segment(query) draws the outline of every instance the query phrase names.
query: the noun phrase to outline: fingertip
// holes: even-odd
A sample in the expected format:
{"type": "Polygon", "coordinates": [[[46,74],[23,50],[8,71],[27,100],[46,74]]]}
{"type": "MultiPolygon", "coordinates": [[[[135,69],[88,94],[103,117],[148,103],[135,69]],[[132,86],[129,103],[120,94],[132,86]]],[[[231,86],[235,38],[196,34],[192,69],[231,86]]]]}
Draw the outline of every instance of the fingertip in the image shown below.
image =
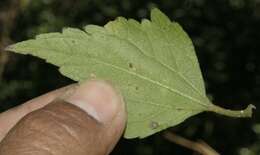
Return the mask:
{"type": "Polygon", "coordinates": [[[110,123],[117,117],[119,113],[125,113],[125,106],[123,98],[119,92],[109,83],[105,81],[101,80],[91,80],[81,84],[71,95],[66,97],[64,100],[75,105],[79,107],[99,122],[106,124],[106,123],[110,123]]]}

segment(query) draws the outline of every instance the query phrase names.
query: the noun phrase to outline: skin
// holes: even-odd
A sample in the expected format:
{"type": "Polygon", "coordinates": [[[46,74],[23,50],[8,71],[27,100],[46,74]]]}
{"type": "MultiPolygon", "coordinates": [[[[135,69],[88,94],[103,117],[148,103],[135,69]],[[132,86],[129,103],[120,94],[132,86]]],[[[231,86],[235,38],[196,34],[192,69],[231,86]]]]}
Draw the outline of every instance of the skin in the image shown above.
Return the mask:
{"type": "Polygon", "coordinates": [[[92,80],[79,85],[75,84],[51,92],[26,102],[20,106],[2,113],[0,115],[0,155],[57,155],[105,155],[110,153],[120,138],[124,130],[126,122],[126,114],[125,105],[121,96],[111,85],[103,81],[92,80]]]}

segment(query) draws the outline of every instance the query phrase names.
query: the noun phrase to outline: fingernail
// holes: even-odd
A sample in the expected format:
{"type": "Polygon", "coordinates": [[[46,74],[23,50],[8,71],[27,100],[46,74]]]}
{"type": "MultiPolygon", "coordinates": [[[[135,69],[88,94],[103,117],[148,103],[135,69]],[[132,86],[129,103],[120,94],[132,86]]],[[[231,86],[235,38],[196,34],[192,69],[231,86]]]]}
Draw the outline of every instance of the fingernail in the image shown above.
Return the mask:
{"type": "Polygon", "coordinates": [[[64,99],[66,101],[77,106],[86,112],[95,119],[100,122],[103,123],[109,122],[113,120],[114,118],[119,112],[123,105],[123,100],[121,96],[111,85],[104,81],[92,80],[82,84],[71,94],[64,99]]]}

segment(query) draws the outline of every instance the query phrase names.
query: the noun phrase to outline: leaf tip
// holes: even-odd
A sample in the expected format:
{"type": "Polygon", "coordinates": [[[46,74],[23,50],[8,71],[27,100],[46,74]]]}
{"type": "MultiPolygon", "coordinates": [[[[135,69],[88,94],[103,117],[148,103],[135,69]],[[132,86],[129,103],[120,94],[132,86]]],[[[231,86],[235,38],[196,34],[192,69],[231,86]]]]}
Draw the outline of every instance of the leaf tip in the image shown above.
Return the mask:
{"type": "Polygon", "coordinates": [[[11,44],[13,45],[9,45],[3,49],[6,51],[13,51],[11,52],[15,51],[15,44],[11,44]]]}
{"type": "Polygon", "coordinates": [[[166,14],[165,14],[160,10],[157,8],[155,7],[151,9],[151,17],[150,17],[152,22],[153,22],[163,27],[164,26],[169,24],[170,23],[172,22],[170,20],[167,15],[166,17],[166,14]]]}
{"type": "Polygon", "coordinates": [[[151,18],[158,16],[166,16],[162,11],[155,7],[154,6],[151,10],[151,18]]]}
{"type": "Polygon", "coordinates": [[[152,15],[153,13],[162,12],[156,7],[152,7],[151,10],[152,15]]]}

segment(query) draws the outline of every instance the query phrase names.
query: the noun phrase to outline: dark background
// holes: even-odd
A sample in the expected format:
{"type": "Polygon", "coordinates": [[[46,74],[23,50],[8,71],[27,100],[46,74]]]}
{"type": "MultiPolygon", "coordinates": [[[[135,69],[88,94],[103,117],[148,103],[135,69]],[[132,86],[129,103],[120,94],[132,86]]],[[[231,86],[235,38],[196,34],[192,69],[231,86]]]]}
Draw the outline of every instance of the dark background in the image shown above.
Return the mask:
{"type": "MultiPolygon", "coordinates": [[[[253,104],[258,107],[260,96],[260,54],[256,54],[260,51],[260,0],[160,0],[156,1],[134,0],[33,0],[0,0],[0,98],[0,112],[15,106],[27,100],[54,89],[74,82],[60,75],[57,68],[35,57],[18,55],[2,50],[8,44],[32,38],[39,33],[59,31],[64,27],[76,27],[81,28],[88,23],[102,25],[118,16],[130,17],[139,20],[143,18],[149,18],[149,11],[151,7],[158,7],[172,19],[180,23],[187,32],[194,43],[209,97],[217,104],[227,108],[236,109],[244,108],[249,104],[253,104]]],[[[193,117],[181,124],[171,129],[176,133],[191,140],[201,139],[211,146],[220,153],[226,155],[260,155],[260,111],[256,108],[252,119],[239,119],[229,118],[211,113],[203,113],[193,117]]],[[[129,155],[157,155],[180,154],[197,154],[189,150],[166,140],[159,133],[144,139],[126,140],[122,139],[112,154],[129,155]]]]}

